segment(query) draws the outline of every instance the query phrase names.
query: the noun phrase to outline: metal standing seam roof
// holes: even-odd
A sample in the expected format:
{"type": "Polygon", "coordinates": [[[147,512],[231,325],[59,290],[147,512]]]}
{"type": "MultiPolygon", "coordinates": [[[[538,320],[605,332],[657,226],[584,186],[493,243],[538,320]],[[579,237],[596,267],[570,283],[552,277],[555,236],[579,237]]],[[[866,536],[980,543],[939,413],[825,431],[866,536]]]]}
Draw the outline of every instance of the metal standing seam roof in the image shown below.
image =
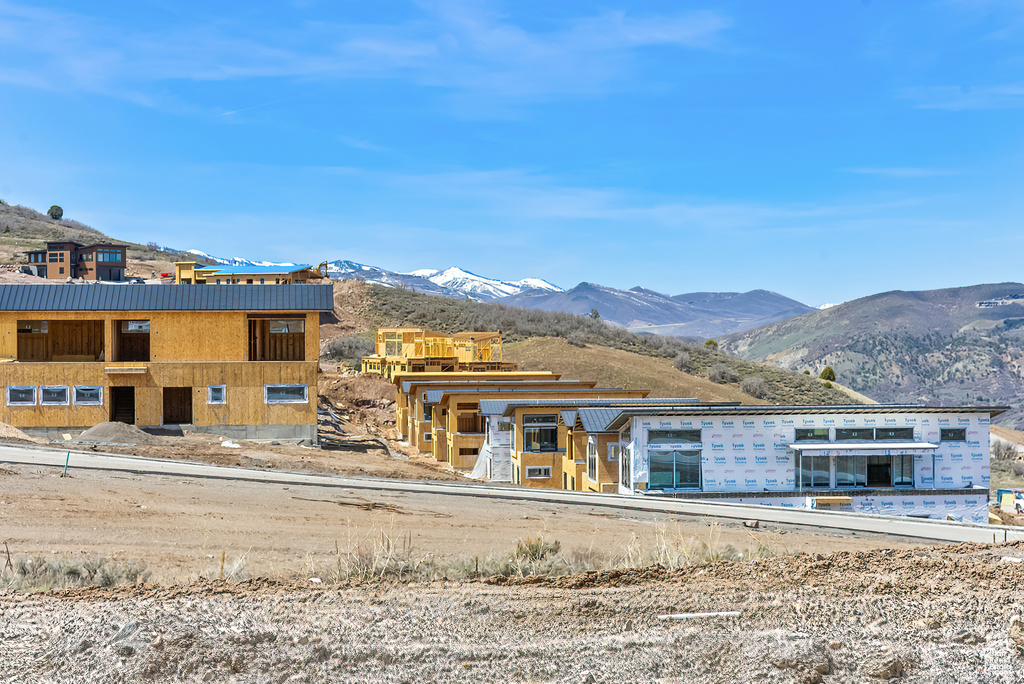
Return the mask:
{"type": "Polygon", "coordinates": [[[607,432],[606,427],[621,411],[621,409],[615,408],[581,408],[579,411],[579,418],[584,431],[589,433],[607,432]]]}
{"type": "Polygon", "coordinates": [[[577,412],[573,410],[562,410],[560,412],[564,425],[571,428],[571,427],[575,426],[577,414],[577,412]]]}
{"type": "Polygon", "coordinates": [[[494,392],[499,391],[512,392],[521,391],[524,387],[531,388],[535,385],[547,384],[586,385],[594,385],[589,381],[551,379],[547,380],[540,379],[536,380],[483,380],[475,381],[463,379],[459,380],[412,380],[402,381],[402,392],[407,395],[414,385],[444,385],[447,391],[458,389],[470,392],[494,392]],[[515,382],[515,386],[506,388],[496,387],[487,387],[487,385],[501,385],[515,382]]]}
{"type": "Polygon", "coordinates": [[[675,406],[666,406],[647,409],[630,407],[623,408],[615,418],[605,428],[609,430],[616,429],[629,418],[641,416],[669,416],[704,415],[709,414],[727,416],[760,415],[803,415],[837,413],[859,413],[863,414],[896,413],[934,414],[945,413],[984,413],[994,417],[1010,409],[1010,406],[976,406],[942,407],[894,404],[846,405],[784,406],[758,405],[735,405],[731,406],[697,405],[681,405],[675,406]]]}
{"type": "Polygon", "coordinates": [[[110,285],[99,283],[95,284],[0,284],[0,311],[44,312],[49,311],[328,311],[333,309],[333,286],[328,284],[250,285],[211,286],[207,285],[110,285]]]}
{"type": "MultiPolygon", "coordinates": [[[[514,408],[535,407],[541,408],[549,406],[556,407],[562,406],[569,407],[605,407],[614,406],[623,409],[634,407],[651,407],[676,406],[680,402],[697,402],[697,399],[663,399],[616,397],[584,397],[580,398],[556,399],[537,398],[525,399],[510,399],[505,402],[504,414],[509,415],[514,408]]],[[[725,404],[718,404],[718,406],[733,406],[739,404],[730,402],[725,404]]],[[[594,389],[589,391],[603,391],[594,389]]]]}

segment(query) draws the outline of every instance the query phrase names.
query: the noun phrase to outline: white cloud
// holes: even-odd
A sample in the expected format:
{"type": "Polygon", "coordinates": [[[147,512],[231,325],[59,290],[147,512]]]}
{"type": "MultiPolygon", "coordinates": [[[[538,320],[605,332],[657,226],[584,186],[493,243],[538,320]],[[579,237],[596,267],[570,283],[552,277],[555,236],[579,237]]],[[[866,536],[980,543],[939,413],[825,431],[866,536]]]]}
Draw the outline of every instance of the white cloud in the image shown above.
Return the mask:
{"type": "Polygon", "coordinates": [[[594,93],[636,86],[630,54],[639,49],[662,46],[692,49],[713,49],[731,21],[715,11],[639,16],[617,12],[577,18],[546,31],[528,30],[496,12],[473,4],[450,1],[419,5],[421,16],[390,24],[349,24],[307,20],[305,12],[283,16],[278,25],[252,25],[235,18],[167,27],[120,24],[103,18],[0,2],[0,64],[0,82],[29,87],[101,93],[145,103],[168,82],[288,78],[321,79],[368,78],[398,78],[464,95],[529,99],[594,93]]]}

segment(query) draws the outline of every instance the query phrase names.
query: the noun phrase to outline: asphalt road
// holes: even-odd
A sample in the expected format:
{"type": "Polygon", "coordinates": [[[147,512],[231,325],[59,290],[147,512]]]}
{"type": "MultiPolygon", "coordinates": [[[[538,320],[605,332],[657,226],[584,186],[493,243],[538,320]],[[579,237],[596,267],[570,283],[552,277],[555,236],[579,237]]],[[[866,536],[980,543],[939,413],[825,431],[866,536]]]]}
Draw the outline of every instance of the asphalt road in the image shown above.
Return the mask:
{"type": "MultiPolygon", "coordinates": [[[[983,542],[1024,540],[1024,527],[993,526],[901,517],[805,510],[744,504],[681,500],[536,489],[495,484],[439,482],[350,477],[248,469],[189,462],[72,451],[69,460],[69,470],[84,469],[179,477],[253,481],[266,483],[414,493],[419,492],[456,496],[486,497],[545,503],[575,504],[617,510],[641,511],[737,520],[750,520],[846,531],[864,532],[930,540],[954,542],[983,542]]],[[[22,464],[63,468],[68,451],[49,448],[0,445],[0,463],[22,464]]]]}

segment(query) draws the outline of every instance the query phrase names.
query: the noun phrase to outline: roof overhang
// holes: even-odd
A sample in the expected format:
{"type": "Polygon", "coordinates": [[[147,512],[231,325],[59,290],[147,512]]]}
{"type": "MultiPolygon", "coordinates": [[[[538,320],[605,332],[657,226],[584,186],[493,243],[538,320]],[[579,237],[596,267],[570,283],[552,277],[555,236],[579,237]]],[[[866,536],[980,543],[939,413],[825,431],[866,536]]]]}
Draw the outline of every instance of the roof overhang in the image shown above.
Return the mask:
{"type": "Polygon", "coordinates": [[[824,452],[824,455],[841,455],[845,453],[864,452],[880,452],[885,451],[914,452],[929,451],[939,448],[937,444],[922,442],[907,441],[851,442],[821,442],[811,443],[803,442],[786,445],[789,449],[799,452],[824,452]]]}
{"type": "Polygon", "coordinates": [[[633,417],[656,416],[744,416],[769,415],[868,414],[899,413],[918,414],[929,414],[982,413],[994,417],[1009,410],[1010,406],[976,406],[942,407],[915,405],[880,404],[860,405],[773,406],[769,405],[741,405],[734,403],[732,405],[712,404],[686,405],[652,408],[648,410],[633,407],[624,410],[607,428],[618,429],[633,417]]]}

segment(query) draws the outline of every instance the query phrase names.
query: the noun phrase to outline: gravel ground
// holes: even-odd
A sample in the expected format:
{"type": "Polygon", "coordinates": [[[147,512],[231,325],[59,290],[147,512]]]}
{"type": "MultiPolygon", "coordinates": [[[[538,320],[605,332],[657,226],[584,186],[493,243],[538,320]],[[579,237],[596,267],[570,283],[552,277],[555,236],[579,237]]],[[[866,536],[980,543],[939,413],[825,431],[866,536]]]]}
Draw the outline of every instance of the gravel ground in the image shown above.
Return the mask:
{"type": "Polygon", "coordinates": [[[254,580],[236,584],[201,582],[183,586],[80,589],[53,595],[0,592],[0,659],[3,681],[235,681],[239,682],[332,681],[401,682],[444,681],[501,682],[866,682],[1024,682],[1024,627],[1012,621],[1021,611],[1024,564],[1003,559],[1024,557],[1024,543],[994,546],[959,545],[907,551],[870,551],[784,557],[745,563],[698,564],[670,572],[659,567],[554,578],[324,587],[304,579],[288,583],[254,580]],[[664,613],[740,610],[738,617],[658,619],[664,613]]]}

